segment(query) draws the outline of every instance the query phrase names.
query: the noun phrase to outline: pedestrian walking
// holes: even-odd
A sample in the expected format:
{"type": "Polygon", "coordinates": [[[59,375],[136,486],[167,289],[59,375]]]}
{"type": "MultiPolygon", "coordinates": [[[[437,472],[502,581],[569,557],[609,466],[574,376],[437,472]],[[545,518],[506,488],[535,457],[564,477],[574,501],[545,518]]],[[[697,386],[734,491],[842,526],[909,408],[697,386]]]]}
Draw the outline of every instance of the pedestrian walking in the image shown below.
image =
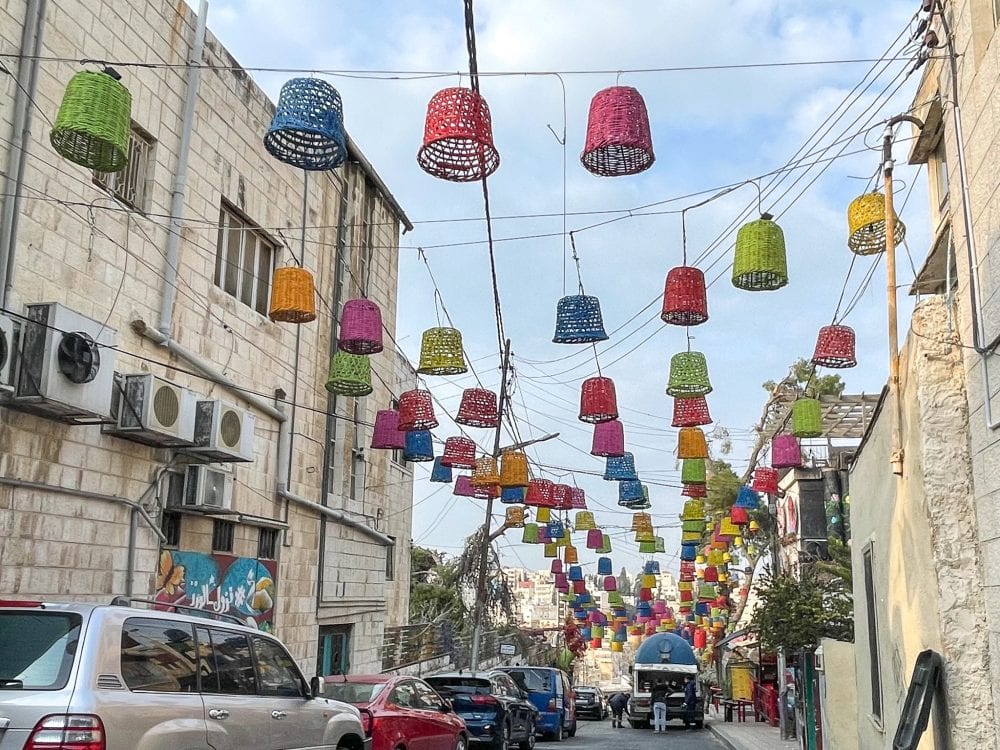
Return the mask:
{"type": "Polygon", "coordinates": [[[663,679],[664,678],[658,678],[651,692],[651,697],[653,716],[653,725],[654,733],[666,733],[666,719],[668,688],[663,679]]]}
{"type": "Polygon", "coordinates": [[[623,725],[622,720],[624,711],[627,706],[629,698],[626,693],[619,691],[613,695],[609,702],[612,712],[612,724],[613,728],[621,728],[623,725]]]}
{"type": "Polygon", "coordinates": [[[695,677],[694,675],[689,675],[685,684],[684,689],[685,723],[689,729],[695,728],[696,715],[696,701],[697,695],[695,677]]]}

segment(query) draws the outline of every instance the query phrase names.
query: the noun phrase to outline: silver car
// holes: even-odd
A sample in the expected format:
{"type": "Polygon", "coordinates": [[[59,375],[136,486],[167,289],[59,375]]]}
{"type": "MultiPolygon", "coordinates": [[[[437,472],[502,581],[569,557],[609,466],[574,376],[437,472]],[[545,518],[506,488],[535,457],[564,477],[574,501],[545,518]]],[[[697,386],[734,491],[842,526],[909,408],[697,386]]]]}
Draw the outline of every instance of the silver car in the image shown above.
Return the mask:
{"type": "Polygon", "coordinates": [[[0,606],[0,750],[294,750],[369,750],[357,708],[319,695],[317,678],[308,683],[279,639],[236,623],[115,603],[108,605],[1,601],[0,606]]]}

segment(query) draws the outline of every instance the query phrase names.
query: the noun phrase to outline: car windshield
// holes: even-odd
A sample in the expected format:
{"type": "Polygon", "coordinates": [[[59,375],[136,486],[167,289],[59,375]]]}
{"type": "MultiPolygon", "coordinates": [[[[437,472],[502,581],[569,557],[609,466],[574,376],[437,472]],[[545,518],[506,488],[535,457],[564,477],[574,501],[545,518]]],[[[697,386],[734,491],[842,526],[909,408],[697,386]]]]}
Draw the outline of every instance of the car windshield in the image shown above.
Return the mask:
{"type": "Polygon", "coordinates": [[[67,682],[79,641],[82,619],[78,614],[32,611],[1,611],[0,616],[0,690],[15,689],[51,690],[63,688],[67,682]]]}
{"type": "Polygon", "coordinates": [[[488,679],[465,677],[435,677],[431,676],[424,680],[444,696],[465,694],[470,695],[482,695],[489,694],[491,686],[488,679]]]}
{"type": "Polygon", "coordinates": [[[554,673],[548,670],[525,668],[526,669],[508,670],[507,672],[515,682],[521,687],[531,692],[552,692],[552,678],[554,673]]]}
{"type": "Polygon", "coordinates": [[[325,697],[344,702],[350,703],[367,704],[373,702],[385,687],[385,683],[332,682],[325,682],[322,687],[322,693],[325,697]]]}

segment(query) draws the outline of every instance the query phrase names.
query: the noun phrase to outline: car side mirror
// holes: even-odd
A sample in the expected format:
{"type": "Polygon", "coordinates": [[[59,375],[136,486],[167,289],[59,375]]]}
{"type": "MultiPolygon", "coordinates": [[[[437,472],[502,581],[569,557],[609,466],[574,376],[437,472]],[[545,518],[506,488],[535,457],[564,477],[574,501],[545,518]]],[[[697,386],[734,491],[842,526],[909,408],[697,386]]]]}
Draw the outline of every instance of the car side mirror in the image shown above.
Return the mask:
{"type": "Polygon", "coordinates": [[[309,685],[309,698],[316,698],[322,695],[320,678],[316,675],[311,677],[309,685]]]}

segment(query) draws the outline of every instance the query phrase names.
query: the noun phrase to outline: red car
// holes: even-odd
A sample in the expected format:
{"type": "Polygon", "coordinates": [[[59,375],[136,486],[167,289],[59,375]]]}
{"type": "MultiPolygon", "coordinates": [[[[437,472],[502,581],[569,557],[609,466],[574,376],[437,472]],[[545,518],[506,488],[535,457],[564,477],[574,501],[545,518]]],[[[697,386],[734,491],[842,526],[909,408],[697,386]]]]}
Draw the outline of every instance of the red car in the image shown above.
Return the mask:
{"type": "Polygon", "coordinates": [[[362,723],[368,736],[372,738],[372,750],[467,750],[469,739],[464,720],[455,713],[449,703],[424,681],[414,677],[375,674],[370,675],[326,676],[321,690],[326,697],[352,704],[362,710],[362,723]]]}

